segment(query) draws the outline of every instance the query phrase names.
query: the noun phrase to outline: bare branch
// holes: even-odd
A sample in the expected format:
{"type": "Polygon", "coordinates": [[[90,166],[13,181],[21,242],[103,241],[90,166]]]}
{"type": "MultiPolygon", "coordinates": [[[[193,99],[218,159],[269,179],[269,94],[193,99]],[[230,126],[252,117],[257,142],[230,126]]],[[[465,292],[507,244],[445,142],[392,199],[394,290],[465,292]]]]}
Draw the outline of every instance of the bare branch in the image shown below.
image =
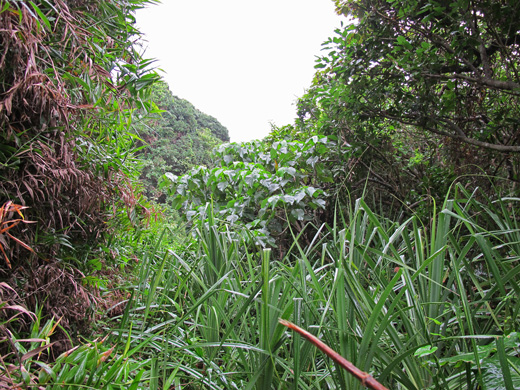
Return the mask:
{"type": "Polygon", "coordinates": [[[284,319],[279,319],[279,323],[295,331],[304,337],[347,371],[359,380],[363,386],[367,387],[374,390],[389,390],[369,374],[361,370],[354,365],[316,337],[310,333],[294,324],[284,319]]]}
{"type": "MultiPolygon", "coordinates": [[[[520,84],[516,83],[512,81],[507,81],[497,80],[489,78],[478,78],[472,77],[462,74],[452,74],[448,75],[427,73],[422,73],[422,76],[426,77],[439,79],[446,80],[459,79],[500,90],[504,90],[516,92],[520,92],[520,84]]],[[[515,93],[515,95],[520,95],[520,93],[515,93]]]]}

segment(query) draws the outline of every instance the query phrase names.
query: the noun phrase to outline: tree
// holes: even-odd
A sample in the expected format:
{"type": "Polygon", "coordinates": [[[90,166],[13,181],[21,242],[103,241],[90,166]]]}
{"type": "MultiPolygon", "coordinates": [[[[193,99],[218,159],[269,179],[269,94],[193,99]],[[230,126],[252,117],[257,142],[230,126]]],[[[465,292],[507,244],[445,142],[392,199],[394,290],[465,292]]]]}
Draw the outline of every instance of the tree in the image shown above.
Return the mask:
{"type": "Polygon", "coordinates": [[[143,162],[141,178],[150,197],[158,197],[161,202],[165,200],[163,194],[157,191],[159,179],[168,171],[176,175],[182,175],[186,173],[193,167],[200,165],[210,165],[212,161],[211,153],[214,147],[229,140],[228,130],[215,118],[204,113],[197,109],[189,102],[173,95],[164,81],[154,84],[152,91],[152,99],[162,111],[149,116],[140,126],[139,135],[146,144],[139,153],[139,157],[143,162]]]}
{"type": "MultiPolygon", "coordinates": [[[[431,166],[453,166],[456,174],[483,172],[492,175],[500,175],[515,181],[519,180],[520,137],[518,111],[520,100],[519,48],[520,42],[520,4],[516,2],[480,0],[473,1],[419,0],[337,0],[337,10],[350,17],[351,24],[336,31],[337,35],[325,43],[326,54],[318,60],[318,69],[313,86],[300,104],[301,122],[318,126],[318,131],[337,132],[343,142],[356,147],[382,161],[378,154],[399,154],[395,144],[396,139],[410,149],[403,156],[409,161],[419,153],[427,156],[431,166]],[[459,170],[464,165],[475,165],[478,169],[459,170]],[[362,146],[371,145],[369,149],[362,146]]],[[[385,179],[386,184],[395,191],[400,181],[393,183],[385,179]]],[[[384,165],[394,166],[395,161],[384,165]]]]}

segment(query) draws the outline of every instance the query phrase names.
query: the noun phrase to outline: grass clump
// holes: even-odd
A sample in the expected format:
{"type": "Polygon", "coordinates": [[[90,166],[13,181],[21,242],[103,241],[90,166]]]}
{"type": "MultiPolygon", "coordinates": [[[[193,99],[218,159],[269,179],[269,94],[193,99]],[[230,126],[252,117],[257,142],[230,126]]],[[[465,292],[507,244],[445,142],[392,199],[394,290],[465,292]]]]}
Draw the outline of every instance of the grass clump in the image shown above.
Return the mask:
{"type": "Polygon", "coordinates": [[[299,336],[288,331],[277,321],[280,317],[307,329],[360,369],[391,389],[453,389],[516,388],[520,385],[519,332],[520,231],[516,211],[520,199],[508,198],[483,203],[460,187],[454,198],[445,200],[425,226],[415,216],[399,224],[379,217],[360,198],[352,210],[330,226],[321,227],[310,245],[301,246],[296,236],[291,250],[280,260],[273,259],[269,249],[251,248],[231,227],[208,212],[206,219],[195,222],[192,236],[177,250],[161,250],[160,240],[141,259],[135,283],[128,287],[130,293],[124,312],[106,325],[107,344],[114,348],[107,362],[127,374],[116,377],[120,386],[134,383],[137,388],[242,389],[357,389],[363,386],[299,336]]]}

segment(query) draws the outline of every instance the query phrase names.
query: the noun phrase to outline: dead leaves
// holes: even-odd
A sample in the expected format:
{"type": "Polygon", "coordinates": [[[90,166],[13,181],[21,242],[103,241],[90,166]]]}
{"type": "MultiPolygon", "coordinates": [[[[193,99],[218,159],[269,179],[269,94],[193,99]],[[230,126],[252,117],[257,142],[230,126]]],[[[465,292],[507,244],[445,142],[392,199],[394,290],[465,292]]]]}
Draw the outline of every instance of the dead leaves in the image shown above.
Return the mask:
{"type": "Polygon", "coordinates": [[[27,221],[21,211],[28,207],[15,204],[9,201],[0,207],[0,249],[5,259],[6,263],[9,268],[12,268],[9,258],[5,250],[8,246],[8,243],[6,239],[8,237],[24,248],[32,252],[34,252],[31,247],[19,239],[13,236],[9,231],[20,223],[34,223],[34,221],[27,221]]]}

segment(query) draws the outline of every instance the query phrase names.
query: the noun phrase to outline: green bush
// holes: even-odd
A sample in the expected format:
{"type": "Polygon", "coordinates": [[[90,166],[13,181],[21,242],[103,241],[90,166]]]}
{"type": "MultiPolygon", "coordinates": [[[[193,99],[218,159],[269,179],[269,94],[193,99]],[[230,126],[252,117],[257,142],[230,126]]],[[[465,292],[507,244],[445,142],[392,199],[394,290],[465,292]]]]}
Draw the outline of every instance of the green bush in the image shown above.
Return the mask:
{"type": "Polygon", "coordinates": [[[305,222],[319,223],[321,212],[326,209],[328,195],[325,187],[333,181],[331,172],[328,168],[332,149],[334,145],[329,138],[315,136],[303,141],[281,141],[270,144],[257,141],[240,144],[224,144],[215,150],[215,168],[199,167],[193,168],[188,174],[179,177],[167,172],[162,186],[167,187],[175,208],[182,208],[183,214],[189,221],[200,217],[210,205],[217,215],[228,222],[246,229],[253,237],[253,243],[264,246],[282,245],[286,248],[291,239],[289,228],[301,233],[305,222]]]}

